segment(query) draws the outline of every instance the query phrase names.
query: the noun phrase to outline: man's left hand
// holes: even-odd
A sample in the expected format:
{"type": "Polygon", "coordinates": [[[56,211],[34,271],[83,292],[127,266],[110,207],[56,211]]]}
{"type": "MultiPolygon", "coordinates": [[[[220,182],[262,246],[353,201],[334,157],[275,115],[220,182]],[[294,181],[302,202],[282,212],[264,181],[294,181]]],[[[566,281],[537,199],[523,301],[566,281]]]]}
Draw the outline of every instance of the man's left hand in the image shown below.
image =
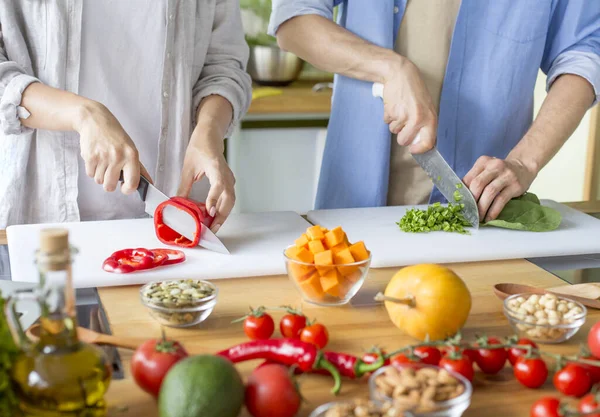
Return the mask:
{"type": "Polygon", "coordinates": [[[478,204],[480,219],[485,222],[496,219],[506,204],[513,198],[520,196],[526,192],[537,175],[535,171],[529,168],[521,161],[515,158],[499,159],[487,156],[483,156],[478,159],[473,167],[464,178],[464,182],[474,196],[478,204]]]}

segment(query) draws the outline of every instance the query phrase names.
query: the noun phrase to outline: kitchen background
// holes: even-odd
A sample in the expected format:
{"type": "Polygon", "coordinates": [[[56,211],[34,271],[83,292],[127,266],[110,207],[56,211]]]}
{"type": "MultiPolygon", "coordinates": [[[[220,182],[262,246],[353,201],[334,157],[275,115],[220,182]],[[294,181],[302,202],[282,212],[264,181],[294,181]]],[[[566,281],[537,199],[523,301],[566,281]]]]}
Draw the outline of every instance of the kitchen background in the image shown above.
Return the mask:
{"type": "MultiPolygon", "coordinates": [[[[237,179],[237,212],[288,210],[304,213],[313,207],[326,133],[331,92],[329,85],[333,75],[320,72],[307,64],[303,65],[296,57],[278,50],[274,39],[265,34],[271,9],[271,0],[241,0],[243,22],[247,40],[251,47],[249,71],[255,80],[271,83],[294,81],[291,85],[270,87],[255,85],[254,99],[249,113],[227,144],[227,157],[237,179]]],[[[597,116],[598,110],[594,109],[588,113],[572,137],[534,182],[531,190],[542,197],[561,202],[595,200],[600,196],[600,120],[597,116]]],[[[544,99],[546,78],[540,71],[535,92],[535,109],[536,115],[544,99]]]]}

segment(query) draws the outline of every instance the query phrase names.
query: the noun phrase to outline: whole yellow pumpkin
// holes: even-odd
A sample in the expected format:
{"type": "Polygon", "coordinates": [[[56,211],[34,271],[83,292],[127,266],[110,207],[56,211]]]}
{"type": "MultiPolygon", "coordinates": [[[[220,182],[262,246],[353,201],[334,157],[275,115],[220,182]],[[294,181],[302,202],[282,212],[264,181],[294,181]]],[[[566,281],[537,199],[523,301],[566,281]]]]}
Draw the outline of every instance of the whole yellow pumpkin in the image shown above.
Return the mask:
{"type": "Polygon", "coordinates": [[[379,296],[380,300],[385,301],[385,306],[394,325],[413,337],[423,341],[427,336],[431,340],[440,340],[455,334],[462,328],[468,317],[471,307],[471,294],[462,279],[451,270],[443,266],[431,264],[422,264],[403,268],[396,273],[386,287],[384,297],[379,296]]]}

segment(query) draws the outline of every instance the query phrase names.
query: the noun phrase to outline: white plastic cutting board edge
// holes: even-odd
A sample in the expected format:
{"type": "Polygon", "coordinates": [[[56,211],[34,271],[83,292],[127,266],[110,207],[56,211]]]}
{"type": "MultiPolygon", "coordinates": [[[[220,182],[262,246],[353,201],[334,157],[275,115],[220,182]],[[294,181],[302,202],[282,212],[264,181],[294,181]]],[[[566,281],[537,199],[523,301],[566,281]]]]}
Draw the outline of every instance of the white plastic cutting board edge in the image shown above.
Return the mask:
{"type": "Polygon", "coordinates": [[[41,229],[55,226],[70,229],[70,243],[80,251],[74,258],[73,273],[74,284],[76,288],[141,284],[156,280],[183,278],[210,279],[285,274],[283,251],[310,226],[302,217],[293,212],[257,213],[232,214],[219,231],[218,236],[230,251],[230,255],[221,254],[200,248],[183,249],[187,258],[184,263],[128,274],[116,274],[102,271],[103,260],[119,249],[143,247],[148,249],[166,247],[155,237],[153,219],[122,220],[74,223],[23,225],[7,227],[12,280],[17,281],[38,282],[38,274],[34,261],[34,252],[39,246],[39,233],[41,229]]]}
{"type": "Polygon", "coordinates": [[[553,232],[527,232],[488,227],[482,227],[477,230],[471,230],[471,235],[441,232],[423,233],[406,233],[401,231],[396,224],[410,206],[344,209],[312,211],[307,214],[310,222],[330,228],[341,225],[351,241],[363,240],[373,256],[371,267],[388,267],[401,266],[419,263],[449,263],[539,257],[600,253],[600,220],[553,201],[543,200],[542,204],[559,210],[563,217],[560,227],[553,232]]]}

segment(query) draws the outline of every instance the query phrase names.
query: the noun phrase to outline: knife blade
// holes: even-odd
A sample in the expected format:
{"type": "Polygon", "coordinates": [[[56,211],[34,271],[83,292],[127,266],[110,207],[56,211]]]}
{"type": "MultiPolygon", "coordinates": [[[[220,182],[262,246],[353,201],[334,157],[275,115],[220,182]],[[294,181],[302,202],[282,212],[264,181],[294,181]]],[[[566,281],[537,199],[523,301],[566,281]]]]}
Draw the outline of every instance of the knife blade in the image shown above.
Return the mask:
{"type": "MultiPolygon", "coordinates": [[[[193,218],[186,213],[172,206],[167,206],[163,211],[163,223],[190,240],[194,241],[194,232],[196,229],[196,224],[193,218]]],[[[153,217],[156,209],[160,203],[170,199],[167,196],[151,184],[144,176],[140,176],[140,181],[137,190],[142,200],[145,204],[145,212],[153,217]]],[[[231,254],[226,247],[214,233],[207,227],[202,226],[200,240],[198,245],[206,249],[220,253],[227,254],[231,254]]]]}
{"type": "MultiPolygon", "coordinates": [[[[436,147],[424,153],[411,155],[428,175],[441,193],[449,202],[455,202],[464,204],[463,215],[468,222],[476,229],[479,227],[479,213],[477,205],[473,195],[462,181],[441,155],[436,147]],[[460,199],[456,202],[455,193],[460,194],[460,199]]],[[[383,85],[379,83],[374,83],[372,89],[372,93],[374,97],[378,97],[383,99],[383,85]]],[[[419,134],[412,143],[416,143],[421,139],[419,134]]]]}

